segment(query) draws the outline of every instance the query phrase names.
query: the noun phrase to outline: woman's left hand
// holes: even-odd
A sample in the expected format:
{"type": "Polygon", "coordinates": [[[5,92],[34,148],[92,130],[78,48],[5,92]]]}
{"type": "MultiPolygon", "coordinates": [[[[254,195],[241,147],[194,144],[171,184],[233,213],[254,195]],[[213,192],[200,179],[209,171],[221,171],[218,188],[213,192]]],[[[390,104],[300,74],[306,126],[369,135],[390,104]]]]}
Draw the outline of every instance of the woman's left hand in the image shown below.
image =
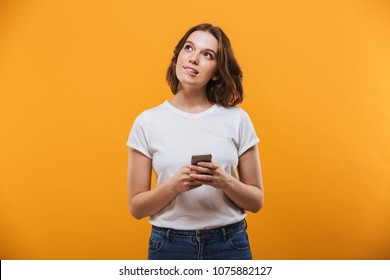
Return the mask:
{"type": "Polygon", "coordinates": [[[209,185],[224,191],[232,185],[235,178],[229,174],[223,169],[221,168],[219,164],[212,162],[200,162],[196,165],[192,165],[189,167],[191,171],[195,171],[196,173],[189,174],[191,175],[189,176],[199,182],[201,182],[204,184],[209,185]]]}

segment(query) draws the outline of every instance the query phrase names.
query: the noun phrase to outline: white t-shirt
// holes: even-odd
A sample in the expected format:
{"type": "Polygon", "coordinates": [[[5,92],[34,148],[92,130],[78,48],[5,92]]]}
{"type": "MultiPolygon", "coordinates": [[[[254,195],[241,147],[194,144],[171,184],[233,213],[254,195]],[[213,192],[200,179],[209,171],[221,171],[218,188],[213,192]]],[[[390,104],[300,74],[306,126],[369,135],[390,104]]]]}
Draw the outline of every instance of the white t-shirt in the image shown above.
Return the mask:
{"type": "MultiPolygon", "coordinates": [[[[239,157],[247,150],[259,142],[251,121],[247,113],[239,107],[232,107],[226,108],[220,105],[215,104],[207,110],[200,113],[189,113],[181,111],[166,101],[160,105],[145,111],[136,118],[128,139],[127,146],[134,148],[152,160],[152,166],[157,178],[156,188],[177,173],[184,165],[190,164],[192,155],[207,154],[212,154],[212,161],[218,163],[228,173],[237,178],[237,168],[239,157]]],[[[157,226],[182,230],[193,230],[214,228],[237,222],[245,218],[246,213],[235,204],[220,190],[208,185],[202,185],[201,187],[179,194],[171,203],[158,213],[150,217],[150,223],[157,226]]]]}

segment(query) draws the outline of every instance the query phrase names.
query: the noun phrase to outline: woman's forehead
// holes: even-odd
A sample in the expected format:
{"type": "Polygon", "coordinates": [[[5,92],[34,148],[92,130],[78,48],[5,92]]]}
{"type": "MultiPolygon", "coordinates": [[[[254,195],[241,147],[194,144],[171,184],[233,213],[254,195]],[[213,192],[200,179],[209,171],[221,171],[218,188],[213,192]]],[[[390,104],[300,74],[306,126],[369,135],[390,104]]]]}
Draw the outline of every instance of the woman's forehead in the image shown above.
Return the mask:
{"type": "Polygon", "coordinates": [[[195,45],[195,47],[203,49],[208,49],[212,50],[216,53],[217,53],[218,47],[218,40],[210,33],[206,31],[198,31],[200,30],[192,32],[188,38],[187,37],[187,42],[190,42],[195,45]]]}

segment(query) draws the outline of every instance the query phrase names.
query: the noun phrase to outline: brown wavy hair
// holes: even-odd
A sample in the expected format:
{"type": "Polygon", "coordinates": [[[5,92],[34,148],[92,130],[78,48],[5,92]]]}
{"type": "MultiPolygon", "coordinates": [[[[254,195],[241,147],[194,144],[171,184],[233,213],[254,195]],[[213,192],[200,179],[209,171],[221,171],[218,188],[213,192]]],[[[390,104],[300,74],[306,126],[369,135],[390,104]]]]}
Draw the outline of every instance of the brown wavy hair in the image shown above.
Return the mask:
{"type": "Polygon", "coordinates": [[[235,106],[243,101],[242,72],[239,65],[234,56],[229,39],[228,38],[221,28],[212,25],[208,23],[204,23],[190,28],[180,40],[174,50],[174,53],[167,71],[166,78],[173,94],[178,93],[179,81],[176,75],[176,64],[178,56],[189,36],[195,31],[203,31],[208,32],[214,36],[218,42],[218,50],[216,55],[217,69],[217,78],[214,82],[211,78],[207,85],[206,90],[208,101],[214,104],[216,103],[226,107],[229,106],[235,106]]]}

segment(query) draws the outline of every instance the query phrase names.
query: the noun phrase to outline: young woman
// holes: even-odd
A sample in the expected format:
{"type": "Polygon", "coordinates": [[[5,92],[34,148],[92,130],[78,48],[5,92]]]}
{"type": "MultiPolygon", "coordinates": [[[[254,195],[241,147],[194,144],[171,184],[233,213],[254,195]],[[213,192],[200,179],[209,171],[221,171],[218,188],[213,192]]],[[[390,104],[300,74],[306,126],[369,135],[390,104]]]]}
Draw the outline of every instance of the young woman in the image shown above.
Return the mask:
{"type": "Polygon", "coordinates": [[[172,60],[167,72],[167,80],[174,95],[172,99],[145,111],[135,119],[127,144],[129,148],[128,179],[129,209],[134,218],[150,217],[152,232],[149,242],[149,259],[252,259],[249,243],[246,231],[245,211],[257,212],[263,207],[263,185],[257,145],[259,141],[249,117],[245,111],[235,106],[243,100],[242,73],[232,51],[229,40],[221,29],[210,24],[201,24],[190,29],[179,42],[175,49],[172,60]],[[211,162],[202,162],[191,164],[192,155],[212,154],[211,162]],[[153,169],[157,178],[156,188],[151,188],[151,173],[153,169]]]}

